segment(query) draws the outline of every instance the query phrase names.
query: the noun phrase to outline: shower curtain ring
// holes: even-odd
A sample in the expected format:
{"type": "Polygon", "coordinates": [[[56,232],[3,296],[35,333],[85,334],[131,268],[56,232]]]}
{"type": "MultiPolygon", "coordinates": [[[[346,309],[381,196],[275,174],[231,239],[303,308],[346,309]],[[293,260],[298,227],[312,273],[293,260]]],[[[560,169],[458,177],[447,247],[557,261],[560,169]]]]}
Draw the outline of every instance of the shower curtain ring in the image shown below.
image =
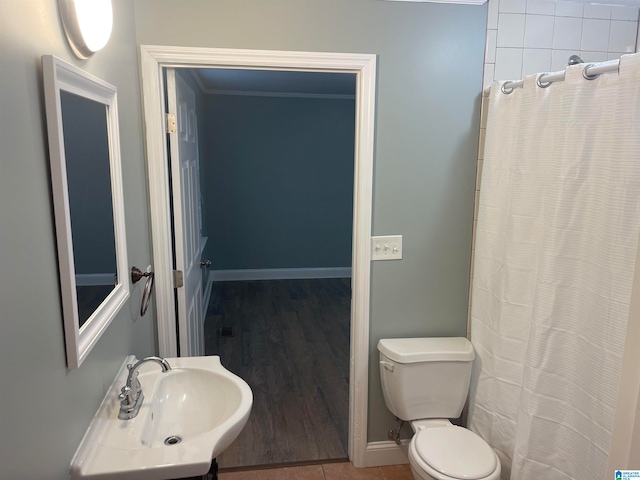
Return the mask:
{"type": "Polygon", "coordinates": [[[514,88],[507,85],[511,83],[512,82],[508,81],[502,84],[501,89],[502,93],[507,94],[507,95],[510,94],[514,91],[514,88]]]}
{"type": "Polygon", "coordinates": [[[548,75],[546,73],[542,73],[537,76],[536,81],[537,86],[541,88],[545,88],[549,87],[552,83],[553,82],[542,82],[541,79],[544,75],[548,75]]]}
{"type": "Polygon", "coordinates": [[[587,73],[587,70],[592,67],[596,67],[596,64],[591,63],[589,64],[588,64],[583,68],[582,73],[583,77],[587,80],[593,80],[600,76],[601,75],[597,73],[595,74],[591,74],[587,73]]]}

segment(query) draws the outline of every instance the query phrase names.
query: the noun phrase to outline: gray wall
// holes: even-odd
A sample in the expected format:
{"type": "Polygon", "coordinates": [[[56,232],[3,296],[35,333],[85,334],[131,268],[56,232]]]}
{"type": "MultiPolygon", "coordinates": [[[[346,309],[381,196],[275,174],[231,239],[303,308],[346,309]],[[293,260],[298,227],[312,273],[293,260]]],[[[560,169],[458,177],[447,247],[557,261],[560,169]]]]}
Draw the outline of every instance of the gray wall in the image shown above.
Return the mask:
{"type": "Polygon", "coordinates": [[[355,102],[351,100],[320,98],[296,98],[220,95],[205,95],[204,131],[200,136],[200,154],[204,233],[209,239],[205,256],[213,261],[213,270],[337,267],[351,267],[355,114],[355,102]]]}
{"type": "Polygon", "coordinates": [[[65,41],[55,2],[48,0],[0,0],[0,125],[0,354],[1,374],[0,429],[4,434],[0,448],[0,478],[67,478],[69,462],[114,375],[127,354],[146,355],[154,351],[153,313],[137,318],[142,286],[135,285],[131,298],[79,370],[66,369],[45,126],[40,55],[52,53],[118,86],[129,262],[143,268],[151,262],[136,44],[155,44],[372,53],[379,55],[375,158],[374,234],[404,234],[404,261],[375,263],[372,271],[370,406],[370,440],[384,440],[391,420],[381,397],[375,353],[376,340],[385,336],[464,335],[467,304],[475,164],[486,7],[386,2],[371,0],[181,0],[136,0],[135,11],[129,0],[114,0],[114,32],[107,48],[88,61],[75,60],[65,41]]]}
{"type": "Polygon", "coordinates": [[[372,271],[369,419],[369,440],[384,440],[392,419],[384,404],[380,388],[376,346],[379,337],[464,335],[466,327],[474,192],[486,17],[486,6],[364,0],[170,0],[136,0],[137,40],[139,44],[198,46],[233,48],[372,53],[378,55],[373,234],[404,234],[404,257],[403,261],[374,263],[372,271]]]}
{"type": "Polygon", "coordinates": [[[123,165],[129,262],[143,268],[151,262],[142,136],[139,83],[133,4],[130,0],[114,0],[114,31],[106,49],[85,62],[75,59],[67,44],[59,19],[56,2],[51,0],[0,0],[0,205],[0,406],[0,479],[66,479],[71,459],[116,372],[128,354],[147,355],[155,351],[154,313],[138,319],[142,285],[133,287],[132,296],[80,368],[70,371],[66,365],[50,181],[42,82],[41,54],[53,54],[117,86],[120,112],[121,149],[123,165]]]}

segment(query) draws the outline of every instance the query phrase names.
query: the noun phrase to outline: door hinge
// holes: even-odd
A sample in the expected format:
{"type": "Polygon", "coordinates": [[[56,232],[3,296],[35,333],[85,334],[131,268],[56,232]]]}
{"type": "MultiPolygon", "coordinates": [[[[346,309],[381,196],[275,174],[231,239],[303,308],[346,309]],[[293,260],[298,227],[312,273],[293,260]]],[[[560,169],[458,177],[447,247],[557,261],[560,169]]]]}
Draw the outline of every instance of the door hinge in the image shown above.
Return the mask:
{"type": "Polygon", "coordinates": [[[176,115],[171,113],[167,113],[166,116],[166,123],[167,133],[171,134],[176,133],[177,129],[177,122],[176,115]]]}
{"type": "Polygon", "coordinates": [[[180,288],[184,286],[184,278],[183,271],[179,270],[175,270],[173,271],[174,283],[174,288],[180,288]]]}

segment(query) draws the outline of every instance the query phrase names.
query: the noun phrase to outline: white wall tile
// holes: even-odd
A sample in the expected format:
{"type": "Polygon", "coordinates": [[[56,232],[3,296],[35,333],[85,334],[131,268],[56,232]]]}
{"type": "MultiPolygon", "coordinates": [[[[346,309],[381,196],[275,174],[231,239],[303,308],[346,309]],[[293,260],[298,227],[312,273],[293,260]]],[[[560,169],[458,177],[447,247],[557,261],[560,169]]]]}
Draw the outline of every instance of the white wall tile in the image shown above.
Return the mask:
{"type": "Polygon", "coordinates": [[[608,5],[596,4],[585,4],[583,18],[600,19],[604,19],[609,20],[611,17],[612,7],[608,5]]]}
{"type": "Polygon", "coordinates": [[[495,64],[491,63],[487,63],[484,65],[483,84],[483,90],[491,86],[494,80],[494,78],[495,64]]]}
{"type": "Polygon", "coordinates": [[[498,27],[499,4],[499,0],[488,0],[488,10],[487,29],[497,29],[498,27]]]}
{"type": "Polygon", "coordinates": [[[494,79],[499,80],[519,80],[522,76],[522,71],[523,49],[515,48],[502,48],[498,47],[496,51],[496,62],[495,66],[494,79]]]}
{"type": "Polygon", "coordinates": [[[522,72],[523,77],[531,74],[547,72],[551,71],[551,65],[552,51],[549,49],[530,49],[524,48],[522,72]]]}
{"type": "Polygon", "coordinates": [[[552,50],[551,65],[550,70],[555,72],[556,71],[564,70],[567,65],[569,57],[574,54],[579,54],[579,51],[571,50],[556,50],[552,50]]]}
{"type": "Polygon", "coordinates": [[[608,52],[607,55],[607,60],[615,60],[620,59],[621,56],[626,54],[622,52],[608,52]]]}
{"type": "Polygon", "coordinates": [[[555,16],[582,18],[584,9],[584,4],[579,2],[569,1],[557,1],[555,16]]]}
{"type": "Polygon", "coordinates": [[[486,44],[485,49],[485,63],[495,63],[495,50],[497,46],[497,30],[487,30],[486,44]]]}
{"type": "Polygon", "coordinates": [[[553,43],[554,23],[555,18],[553,16],[539,15],[526,15],[525,27],[524,48],[552,48],[553,43]]]}
{"type": "Polygon", "coordinates": [[[527,14],[548,15],[555,15],[556,1],[552,0],[527,0],[527,4],[526,11],[527,14]]]}
{"type": "Polygon", "coordinates": [[[495,80],[516,80],[533,73],[564,70],[571,55],[578,54],[585,62],[596,62],[619,58],[623,54],[638,50],[638,25],[639,7],[625,6],[593,5],[571,0],[488,0],[488,14],[483,91],[495,80]]]}
{"type": "Polygon", "coordinates": [[[611,17],[612,20],[625,20],[637,22],[639,17],[639,12],[640,8],[631,6],[612,6],[611,17]]]}
{"type": "Polygon", "coordinates": [[[581,58],[585,63],[594,62],[600,62],[608,60],[608,56],[607,52],[587,51],[583,51],[579,53],[581,58]]]}
{"type": "Polygon", "coordinates": [[[499,13],[526,13],[526,8],[527,0],[500,0],[499,9],[499,13]]]}
{"type": "Polygon", "coordinates": [[[610,21],[597,19],[587,19],[583,19],[581,50],[586,51],[602,51],[606,52],[608,50],[610,29],[610,21]]]}
{"type": "Polygon", "coordinates": [[[526,14],[518,14],[500,13],[499,16],[497,40],[497,47],[524,47],[525,20],[526,14]]]}
{"type": "Polygon", "coordinates": [[[610,34],[608,47],[608,51],[633,53],[635,51],[635,47],[638,30],[637,23],[633,22],[612,20],[610,26],[610,34]]]}
{"type": "Polygon", "coordinates": [[[581,46],[583,21],[581,18],[561,17],[556,16],[554,26],[553,45],[553,49],[568,50],[580,50],[581,46]]]}

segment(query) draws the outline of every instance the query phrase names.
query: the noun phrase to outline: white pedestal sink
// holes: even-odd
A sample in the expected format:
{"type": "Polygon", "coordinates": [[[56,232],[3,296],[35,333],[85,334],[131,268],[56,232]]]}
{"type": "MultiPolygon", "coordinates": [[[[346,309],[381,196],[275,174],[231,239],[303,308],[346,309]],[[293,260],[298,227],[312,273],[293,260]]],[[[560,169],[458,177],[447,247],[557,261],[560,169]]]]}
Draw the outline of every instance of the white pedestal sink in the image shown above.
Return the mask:
{"type": "MultiPolygon", "coordinates": [[[[128,372],[124,365],[96,414],[72,462],[70,479],[161,480],[203,475],[209,470],[212,460],[233,442],[246,423],[251,409],[253,398],[251,390],[244,381],[224,368],[218,356],[167,358],[173,370],[163,373],[157,364],[147,363],[140,367],[139,379],[145,399],[137,416],[129,420],[118,420],[119,405],[118,394],[125,382],[128,372]]],[[[136,359],[130,356],[125,363],[135,363],[136,359]]]]}

